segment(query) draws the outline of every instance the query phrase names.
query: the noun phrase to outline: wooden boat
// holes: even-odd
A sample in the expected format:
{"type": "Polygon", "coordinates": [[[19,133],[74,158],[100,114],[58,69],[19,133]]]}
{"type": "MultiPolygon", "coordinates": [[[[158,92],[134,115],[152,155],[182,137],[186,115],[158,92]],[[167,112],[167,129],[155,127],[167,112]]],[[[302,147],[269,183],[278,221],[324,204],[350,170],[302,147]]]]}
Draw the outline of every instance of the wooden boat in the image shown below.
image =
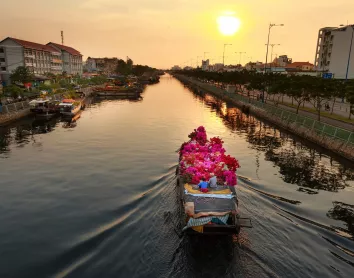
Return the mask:
{"type": "Polygon", "coordinates": [[[30,107],[30,111],[36,114],[36,116],[41,117],[46,117],[48,118],[58,114],[59,112],[59,102],[54,100],[46,99],[36,99],[29,102],[30,107]]]}
{"type": "Polygon", "coordinates": [[[133,97],[137,97],[142,93],[143,89],[142,87],[134,86],[128,86],[124,87],[118,86],[113,86],[107,85],[106,87],[102,88],[95,88],[93,91],[95,96],[105,96],[103,97],[110,96],[116,96],[133,97]]]}
{"type": "Polygon", "coordinates": [[[64,116],[71,117],[75,116],[82,108],[83,107],[82,100],[66,99],[65,99],[59,104],[60,110],[60,114],[64,116]]]}
{"type": "MultiPolygon", "coordinates": [[[[211,138],[211,141],[206,141],[206,133],[203,127],[197,128],[205,133],[205,141],[200,144],[193,139],[188,142],[183,144],[179,150],[179,165],[176,170],[178,190],[180,201],[184,212],[182,220],[184,227],[182,231],[188,234],[221,235],[238,235],[242,227],[252,228],[252,224],[250,218],[242,218],[239,213],[238,202],[235,186],[237,183],[235,171],[239,167],[237,159],[224,155],[225,150],[222,146],[223,141],[217,137],[211,138]],[[201,191],[196,183],[199,182],[199,177],[209,177],[208,169],[214,169],[217,174],[211,173],[211,177],[215,176],[217,183],[201,191]],[[219,149],[214,151],[217,147],[219,149]]],[[[193,133],[191,133],[189,138],[193,138],[193,133]]]]}

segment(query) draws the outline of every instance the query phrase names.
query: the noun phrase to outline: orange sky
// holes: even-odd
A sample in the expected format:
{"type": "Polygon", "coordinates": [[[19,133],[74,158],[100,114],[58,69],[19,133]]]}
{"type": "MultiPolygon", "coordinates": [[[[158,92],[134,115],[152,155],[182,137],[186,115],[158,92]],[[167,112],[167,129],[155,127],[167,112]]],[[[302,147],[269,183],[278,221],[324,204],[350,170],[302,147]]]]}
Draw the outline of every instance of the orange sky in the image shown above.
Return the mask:
{"type": "Polygon", "coordinates": [[[13,0],[9,1],[1,0],[0,38],[11,36],[41,43],[52,42],[60,42],[60,30],[64,30],[65,44],[80,50],[86,60],[87,56],[96,57],[131,57],[135,64],[146,64],[161,68],[166,68],[194,59],[193,63],[205,52],[211,52],[205,56],[220,62],[224,43],[233,43],[227,50],[225,64],[239,62],[239,55],[233,52],[246,51],[243,62],[250,56],[255,60],[264,61],[268,27],[269,21],[286,25],[272,29],[270,42],[282,44],[274,49],[274,54],[286,54],[296,61],[309,61],[313,63],[318,29],[325,26],[336,26],[347,23],[354,15],[354,1],[350,0],[230,0],[116,0],[13,0]],[[233,12],[241,21],[241,28],[232,38],[221,35],[217,27],[217,17],[229,11],[233,12]]]}

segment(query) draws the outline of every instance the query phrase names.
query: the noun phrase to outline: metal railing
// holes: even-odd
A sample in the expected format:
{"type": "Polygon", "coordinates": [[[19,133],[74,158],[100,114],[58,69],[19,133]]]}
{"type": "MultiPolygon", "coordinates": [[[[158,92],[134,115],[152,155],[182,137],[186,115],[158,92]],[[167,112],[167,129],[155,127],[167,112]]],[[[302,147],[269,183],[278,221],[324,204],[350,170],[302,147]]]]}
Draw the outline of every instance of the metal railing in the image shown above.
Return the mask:
{"type": "Polygon", "coordinates": [[[350,144],[354,146],[354,132],[349,130],[334,126],[326,123],[320,122],[312,118],[297,114],[288,110],[280,108],[276,106],[265,103],[259,100],[254,99],[235,93],[230,93],[222,89],[216,87],[212,85],[196,81],[197,85],[202,89],[206,89],[217,94],[223,93],[224,95],[244,103],[245,104],[250,104],[266,111],[271,115],[276,117],[280,119],[286,123],[294,123],[299,126],[303,127],[311,131],[315,131],[319,136],[324,136],[343,141],[347,144],[350,144]]]}
{"type": "Polygon", "coordinates": [[[25,109],[29,108],[30,106],[28,101],[21,101],[23,102],[18,102],[10,104],[4,105],[3,104],[0,110],[0,114],[6,114],[18,112],[25,109]]]}
{"type": "Polygon", "coordinates": [[[319,135],[321,135],[341,140],[349,144],[354,144],[354,133],[351,131],[345,129],[330,125],[326,123],[320,122],[312,118],[297,114],[288,110],[284,109],[259,101],[242,96],[235,93],[231,94],[226,92],[223,93],[229,96],[229,97],[237,99],[242,102],[251,104],[266,111],[272,115],[280,118],[283,122],[290,123],[295,123],[296,125],[304,127],[312,131],[314,131],[319,135]]]}

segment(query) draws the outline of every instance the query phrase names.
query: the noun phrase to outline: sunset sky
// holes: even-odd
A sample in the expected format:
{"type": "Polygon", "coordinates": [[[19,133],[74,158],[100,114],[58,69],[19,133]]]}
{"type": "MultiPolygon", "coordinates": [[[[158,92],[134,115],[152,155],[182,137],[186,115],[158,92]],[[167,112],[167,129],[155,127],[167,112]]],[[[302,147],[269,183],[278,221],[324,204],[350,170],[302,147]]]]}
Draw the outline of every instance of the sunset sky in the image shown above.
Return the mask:
{"type": "Polygon", "coordinates": [[[204,52],[210,52],[205,56],[221,63],[224,43],[233,43],[227,49],[225,64],[235,63],[239,61],[239,55],[233,52],[246,51],[242,62],[244,63],[250,59],[264,61],[269,22],[282,23],[286,26],[273,28],[270,43],[282,44],[274,48],[274,54],[286,54],[296,61],[309,61],[313,63],[318,29],[327,26],[338,26],[347,22],[354,18],[354,2],[350,0],[228,0],[129,0],[62,0],[58,1],[44,0],[1,0],[0,39],[10,36],[39,43],[60,42],[60,30],[64,31],[64,44],[77,48],[84,56],[84,60],[88,57],[109,57],[132,58],[135,64],[146,64],[160,68],[168,68],[194,59],[194,64],[198,56],[203,56],[204,52]],[[218,31],[217,18],[226,13],[231,13],[242,22],[239,31],[232,36],[224,36],[218,31]]]}

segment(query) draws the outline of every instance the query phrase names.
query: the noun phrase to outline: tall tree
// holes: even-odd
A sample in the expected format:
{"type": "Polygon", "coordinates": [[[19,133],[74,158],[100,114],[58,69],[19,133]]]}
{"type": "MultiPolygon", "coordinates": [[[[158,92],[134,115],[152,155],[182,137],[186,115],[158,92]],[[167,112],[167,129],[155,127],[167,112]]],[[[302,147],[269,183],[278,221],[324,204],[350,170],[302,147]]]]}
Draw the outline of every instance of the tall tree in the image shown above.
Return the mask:
{"type": "Polygon", "coordinates": [[[20,66],[21,67],[17,67],[15,71],[14,70],[10,77],[11,81],[14,82],[23,83],[21,84],[31,82],[33,79],[33,75],[29,68],[28,67],[20,66]]]}
{"type": "Polygon", "coordinates": [[[321,110],[325,102],[328,102],[333,94],[334,88],[333,84],[330,79],[324,79],[313,77],[312,77],[308,86],[310,89],[310,101],[315,109],[316,109],[318,117],[318,121],[320,121],[321,117],[321,110]]]}
{"type": "Polygon", "coordinates": [[[292,76],[288,79],[289,83],[288,84],[287,95],[293,99],[297,104],[296,110],[296,114],[298,114],[300,106],[304,103],[309,100],[309,96],[310,90],[309,89],[310,82],[310,78],[309,78],[305,76],[292,76]]]}
{"type": "Polygon", "coordinates": [[[349,104],[349,117],[347,118],[351,119],[351,115],[354,115],[354,82],[350,82],[352,83],[349,83],[346,92],[346,99],[349,104]]]}

